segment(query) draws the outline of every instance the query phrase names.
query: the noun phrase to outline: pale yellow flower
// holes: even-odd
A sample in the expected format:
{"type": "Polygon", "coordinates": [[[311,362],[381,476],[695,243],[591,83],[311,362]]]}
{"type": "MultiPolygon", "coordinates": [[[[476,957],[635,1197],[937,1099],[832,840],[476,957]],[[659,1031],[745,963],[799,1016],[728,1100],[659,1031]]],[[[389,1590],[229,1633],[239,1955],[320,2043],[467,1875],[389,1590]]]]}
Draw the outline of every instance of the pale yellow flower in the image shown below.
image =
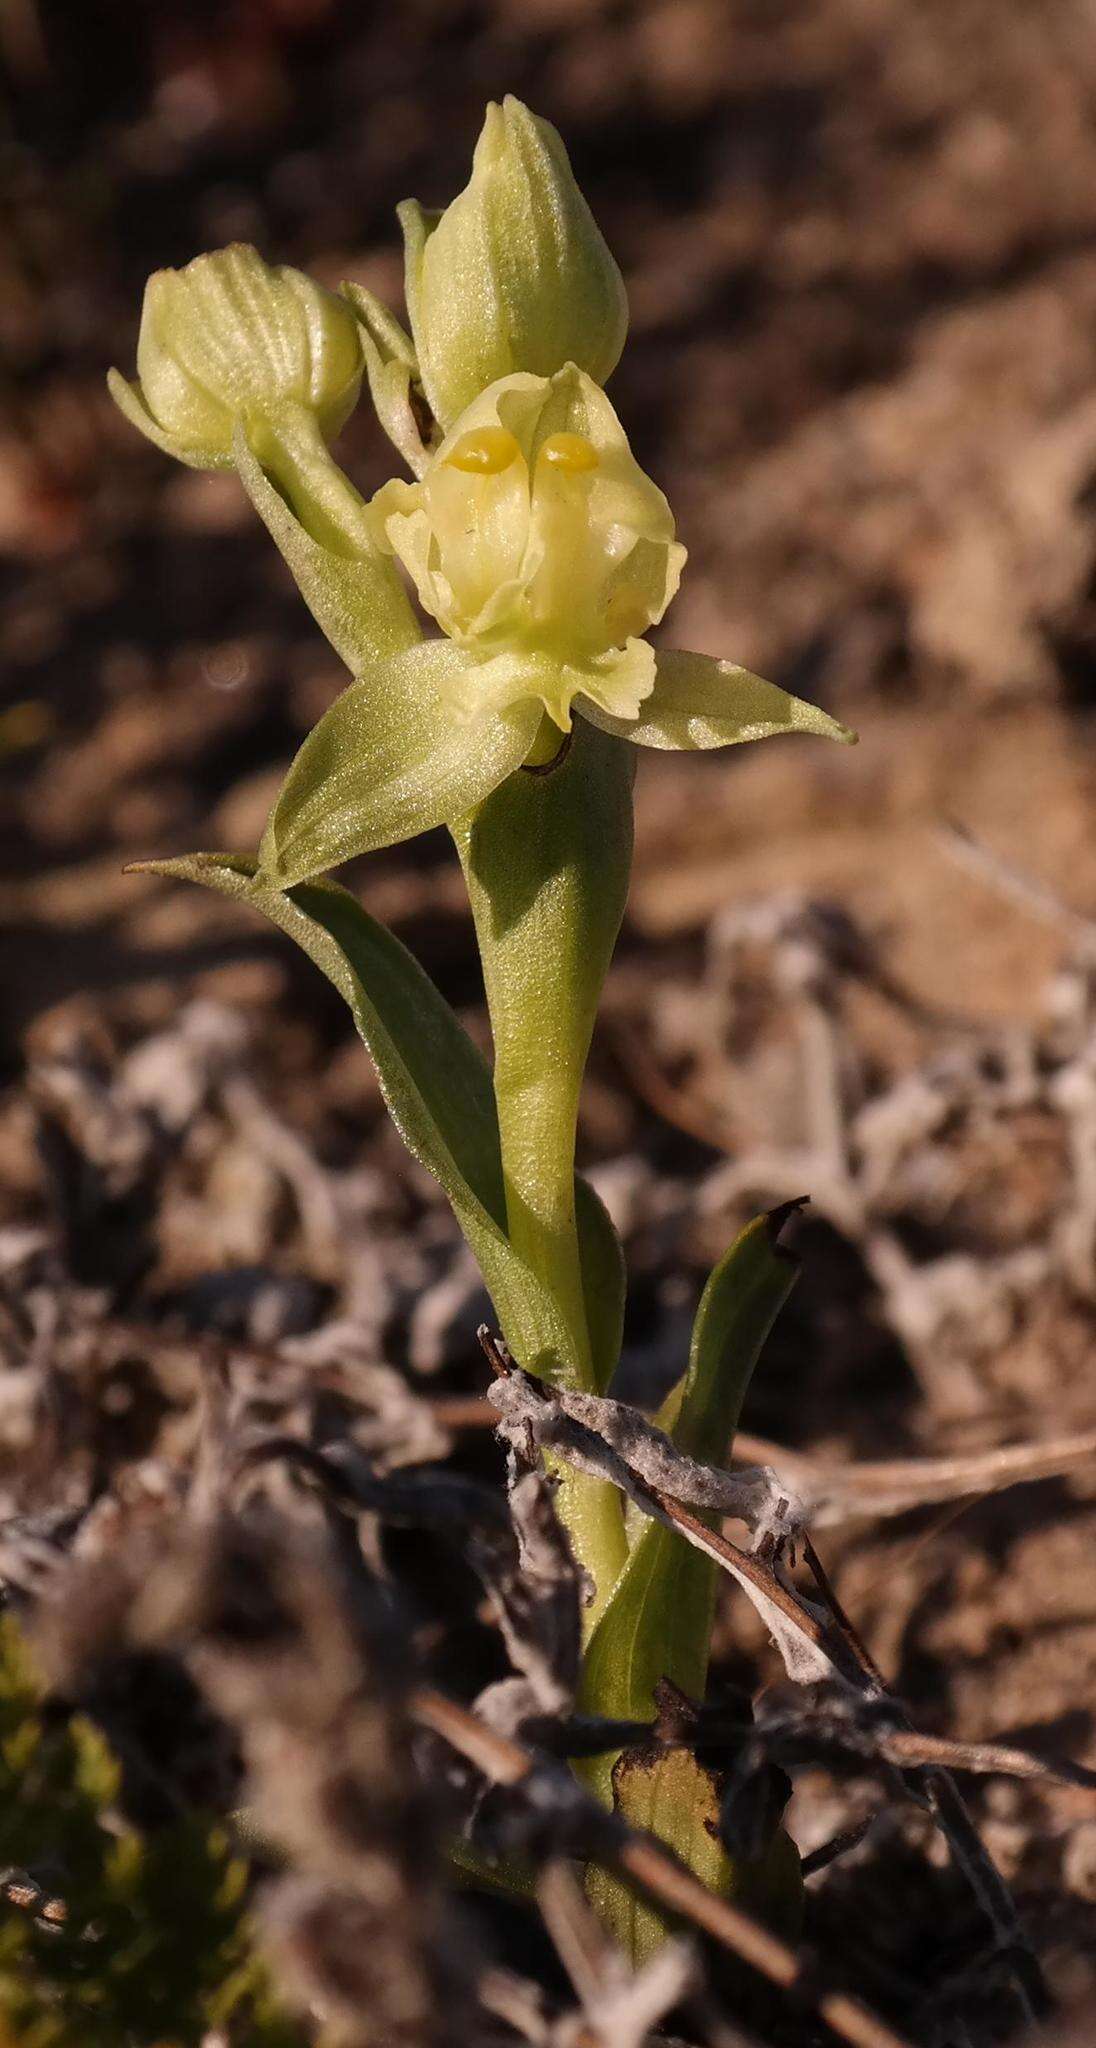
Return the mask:
{"type": "Polygon", "coordinates": [[[586,374],[570,364],[549,379],[520,373],[498,380],[461,414],[419,483],[389,482],[372,501],[378,535],[409,571],[423,609],[472,657],[454,694],[455,708],[469,715],[535,695],[562,731],[570,728],[572,702],[586,700],[618,718],[635,718],[654,685],[655,657],[641,636],[661,619],[678,586],[686,551],[674,538],[674,519],[663,494],[638,465],[608,398],[586,374]],[[508,655],[527,657],[518,673],[508,655]]]}

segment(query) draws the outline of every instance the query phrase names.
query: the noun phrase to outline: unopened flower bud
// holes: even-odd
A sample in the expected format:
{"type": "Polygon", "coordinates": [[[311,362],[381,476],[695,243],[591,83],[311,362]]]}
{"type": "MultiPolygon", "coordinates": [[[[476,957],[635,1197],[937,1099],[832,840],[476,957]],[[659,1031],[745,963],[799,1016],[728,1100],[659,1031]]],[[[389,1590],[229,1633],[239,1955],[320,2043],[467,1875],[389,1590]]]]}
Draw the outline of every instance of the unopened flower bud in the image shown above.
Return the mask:
{"type": "Polygon", "coordinates": [[[146,287],[137,352],[138,383],[134,387],[112,371],[109,385],[117,402],[133,423],[166,450],[194,467],[222,468],[231,462],[234,430],[274,422],[291,407],[310,413],[325,440],[335,436],[356,403],[363,367],[357,324],[347,303],[292,267],[267,265],[253,248],[239,244],[195,259],[183,269],[155,272],[146,287]]]}
{"type": "Polygon", "coordinates": [[[500,106],[491,102],[475,152],[470,183],[439,218],[409,202],[400,211],[406,240],[408,305],[422,383],[436,418],[446,430],[482,390],[503,376],[522,371],[549,377],[570,361],[603,385],[618,361],[627,331],[627,302],[621,274],[574,179],[564,145],[556,129],[509,95],[500,106]]]}

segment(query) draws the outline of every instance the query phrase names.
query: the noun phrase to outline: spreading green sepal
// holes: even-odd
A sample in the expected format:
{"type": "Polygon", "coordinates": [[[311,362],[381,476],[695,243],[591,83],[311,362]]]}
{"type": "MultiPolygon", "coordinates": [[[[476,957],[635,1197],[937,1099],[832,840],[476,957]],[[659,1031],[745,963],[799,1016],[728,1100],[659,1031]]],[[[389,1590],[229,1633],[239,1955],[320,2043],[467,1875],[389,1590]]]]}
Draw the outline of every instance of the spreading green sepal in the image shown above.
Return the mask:
{"type": "Polygon", "coordinates": [[[614,717],[594,703],[581,702],[580,708],[594,725],[644,746],[665,750],[705,750],[790,733],[806,733],[853,745],[857,735],[817,706],[799,698],[734,663],[681,650],[657,650],[654,685],[634,721],[614,717]]]}
{"type": "Polygon", "coordinates": [[[500,105],[490,103],[475,151],[470,183],[440,216],[427,214],[412,200],[399,209],[405,237],[406,296],[423,385],[436,419],[445,430],[485,387],[517,370],[548,377],[571,361],[604,385],[619,359],[627,331],[627,301],[622,277],[575,181],[564,145],[556,130],[510,95],[500,105]]]}

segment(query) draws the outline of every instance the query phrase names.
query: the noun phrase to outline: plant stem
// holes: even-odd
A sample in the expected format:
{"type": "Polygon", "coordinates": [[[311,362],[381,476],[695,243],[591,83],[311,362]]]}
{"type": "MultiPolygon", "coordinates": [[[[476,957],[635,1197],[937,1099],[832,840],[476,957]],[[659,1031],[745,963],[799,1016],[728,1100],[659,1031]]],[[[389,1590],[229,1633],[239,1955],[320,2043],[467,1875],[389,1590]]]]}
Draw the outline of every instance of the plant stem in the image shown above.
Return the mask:
{"type": "MultiPolygon", "coordinates": [[[[495,1079],[509,1235],[516,1250],[553,1295],[570,1331],[573,1351],[561,1374],[567,1384],[593,1389],[595,1380],[585,1306],[574,1198],[574,1150],[578,1093],[548,1058],[540,1062],[540,1076],[523,1074],[521,1062],[499,1058],[495,1079]]],[[[584,1631],[589,1638],[628,1559],[620,1497],[611,1486],[553,1460],[554,1476],[558,1482],[557,1507],[578,1557],[594,1580],[595,1598],[584,1611],[584,1631]]]]}
{"type": "Polygon", "coordinates": [[[528,1073],[526,1060],[504,1044],[495,1064],[495,1086],[509,1237],[513,1246],[552,1293],[566,1321],[574,1351],[567,1370],[568,1383],[592,1390],[595,1382],[584,1298],[574,1199],[574,1151],[578,1092],[549,1056],[540,1063],[541,1073],[528,1073]]]}
{"type": "Polygon", "coordinates": [[[312,538],[341,556],[372,552],[375,546],[365,502],[331,455],[314,413],[302,405],[286,402],[273,419],[258,418],[248,424],[248,438],[254,454],[272,476],[298,519],[312,538]]]}
{"type": "MultiPolygon", "coordinates": [[[[555,1299],[571,1335],[571,1357],[558,1361],[564,1383],[592,1390],[595,1380],[585,1305],[574,1199],[574,1158],[579,1079],[553,1058],[551,1046],[544,1045],[531,1073],[520,1049],[508,1043],[505,1014],[488,1001],[499,1046],[495,1082],[509,1236],[513,1245],[555,1299]]],[[[554,1465],[558,1508],[579,1559],[593,1578],[596,1595],[584,1614],[585,1632],[592,1632],[628,1558],[620,1498],[613,1488],[560,1462],[554,1465]]]]}
{"type": "MultiPolygon", "coordinates": [[[[567,1385],[594,1389],[606,1367],[591,1351],[575,1205],[575,1139],[579,1096],[597,1005],[623,912],[631,860],[631,762],[626,748],[580,723],[571,746],[546,773],[517,772],[454,831],[473,908],[495,1048],[495,1090],[510,1242],[555,1301],[568,1333],[568,1354],[543,1361],[542,1368],[567,1385]]],[[[596,1599],[586,1618],[592,1627],[626,1559],[621,1502],[606,1484],[569,1472],[561,1475],[560,1509],[580,1559],[595,1580],[596,1599]]]]}

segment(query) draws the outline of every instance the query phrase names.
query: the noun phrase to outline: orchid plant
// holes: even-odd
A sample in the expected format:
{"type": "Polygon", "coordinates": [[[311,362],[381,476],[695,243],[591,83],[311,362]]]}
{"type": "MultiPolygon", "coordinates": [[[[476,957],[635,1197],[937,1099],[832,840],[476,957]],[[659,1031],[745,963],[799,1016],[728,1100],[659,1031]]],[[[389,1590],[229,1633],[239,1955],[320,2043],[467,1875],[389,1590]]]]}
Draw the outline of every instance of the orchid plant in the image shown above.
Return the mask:
{"type": "MultiPolygon", "coordinates": [[[[624,285],[552,127],[512,98],[488,108],[467,187],[442,214],[401,206],[410,333],[359,283],[335,293],[238,245],[149,279],[138,342],[136,383],[111,373],[111,391],[125,415],[164,451],[197,468],[235,470],[317,621],[353,677],[302,744],[273,806],[257,857],[205,854],[147,865],[242,898],[288,931],[346,996],[406,1144],[437,1176],[478,1259],[509,1349],[526,1369],[567,1387],[604,1392],[619,1358],[625,1289],[620,1245],[604,1208],[574,1167],[579,1096],[596,1010],[628,895],[635,749],[710,749],[792,732],[851,739],[827,714],[729,661],[654,647],[647,637],[672,601],[686,560],[665,495],[637,464],[604,386],[622,353],[628,320],[624,285]],[[490,1068],[412,955],[326,874],[344,862],[443,824],[450,829],[465,873],[484,976],[495,1054],[490,1068]],[[379,421],[409,470],[364,501],[329,450],[366,382],[379,421]]],[[[561,1468],[557,1503],[589,1585],[582,1705],[610,1717],[648,1718],[658,1677],[703,1692],[714,1596],[711,1564],[657,1523],[632,1536],[618,1494],[604,1482],[561,1468]]],[[[794,1272],[763,1223],[750,1228],[717,1267],[699,1308],[690,1360],[660,1419],[691,1456],[725,1459],[748,1376],[794,1272]]],[[[703,1825],[703,1787],[649,1786],[647,1818],[716,1886],[788,1889],[790,1844],[778,1833],[762,1873],[735,1871],[703,1825]]],[[[627,1899],[604,1892],[599,1905],[637,1954],[656,1936],[627,1899]]],[[[607,1758],[593,1775],[607,1802],[629,1797],[607,1758]]]]}

